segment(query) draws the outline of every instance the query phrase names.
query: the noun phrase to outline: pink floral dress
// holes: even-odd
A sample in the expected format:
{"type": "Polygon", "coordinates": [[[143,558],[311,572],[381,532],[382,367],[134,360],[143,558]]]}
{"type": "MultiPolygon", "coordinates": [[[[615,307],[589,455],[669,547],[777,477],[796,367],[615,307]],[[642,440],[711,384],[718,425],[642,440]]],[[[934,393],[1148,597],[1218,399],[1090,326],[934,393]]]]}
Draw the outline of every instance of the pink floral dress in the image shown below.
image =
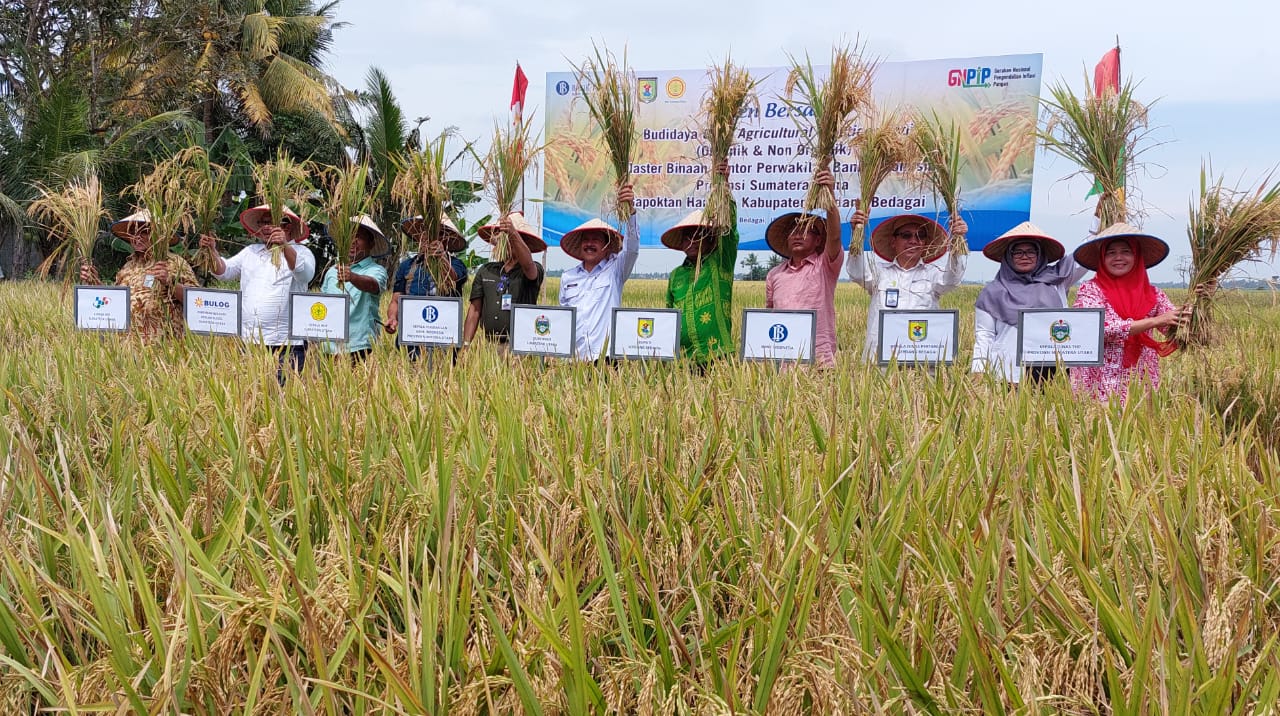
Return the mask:
{"type": "MultiPolygon", "coordinates": [[[[1158,389],[1160,381],[1159,357],[1153,349],[1144,346],[1135,365],[1129,368],[1122,367],[1123,348],[1133,321],[1119,316],[1107,301],[1103,292],[1093,279],[1080,286],[1074,308],[1105,308],[1103,365],[1098,367],[1073,367],[1070,372],[1073,390],[1078,395],[1087,395],[1105,402],[1110,396],[1117,396],[1122,404],[1127,400],[1131,377],[1136,373],[1143,375],[1149,383],[1151,391],[1158,389]]],[[[1157,301],[1148,318],[1176,309],[1163,291],[1156,287],[1157,301]]]]}

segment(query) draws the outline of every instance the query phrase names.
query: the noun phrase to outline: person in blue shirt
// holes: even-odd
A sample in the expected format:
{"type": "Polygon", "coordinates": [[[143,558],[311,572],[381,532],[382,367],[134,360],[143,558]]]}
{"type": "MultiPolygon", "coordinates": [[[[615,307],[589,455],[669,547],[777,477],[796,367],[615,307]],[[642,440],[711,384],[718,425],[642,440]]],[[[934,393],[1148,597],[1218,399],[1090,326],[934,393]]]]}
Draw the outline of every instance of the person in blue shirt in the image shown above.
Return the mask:
{"type": "Polygon", "coordinates": [[[325,353],[336,355],[349,355],[353,362],[362,362],[370,353],[378,332],[381,293],[386,286],[387,272],[374,258],[389,253],[389,245],[383,233],[369,217],[363,215],[349,219],[359,225],[348,258],[349,263],[340,263],[328,269],[323,279],[321,292],[333,294],[345,292],[348,296],[349,327],[347,341],[341,344],[330,341],[321,344],[325,353]]]}
{"type": "MultiPolygon", "coordinates": [[[[454,255],[466,249],[467,241],[448,217],[443,217],[441,228],[437,237],[426,236],[421,217],[412,217],[401,222],[402,231],[417,243],[418,252],[399,264],[392,282],[392,293],[386,325],[387,332],[396,333],[399,326],[399,297],[404,296],[428,296],[461,297],[468,278],[467,266],[454,255]],[[448,266],[449,270],[442,273],[439,282],[433,275],[429,259],[435,259],[434,263],[439,267],[448,266]]],[[[421,346],[406,346],[409,357],[416,360],[420,356],[421,346]]]]}

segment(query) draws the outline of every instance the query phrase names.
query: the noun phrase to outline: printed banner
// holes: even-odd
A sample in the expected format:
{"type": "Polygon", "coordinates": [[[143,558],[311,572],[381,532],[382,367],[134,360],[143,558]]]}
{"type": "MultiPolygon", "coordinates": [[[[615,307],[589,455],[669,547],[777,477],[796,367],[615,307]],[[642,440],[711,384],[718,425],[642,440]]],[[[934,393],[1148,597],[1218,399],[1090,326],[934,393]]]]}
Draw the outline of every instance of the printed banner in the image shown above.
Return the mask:
{"type": "Polygon", "coordinates": [[[674,360],[678,354],[680,331],[680,314],[678,310],[668,309],[613,308],[610,345],[610,356],[617,359],[655,359],[674,360]]]}
{"type": "Polygon", "coordinates": [[[512,307],[510,337],[511,350],[517,354],[524,354],[571,358],[575,355],[576,308],[540,305],[516,304],[512,307]]]}
{"type": "Polygon", "coordinates": [[[328,294],[295,292],[290,294],[290,310],[289,323],[291,340],[323,340],[341,343],[347,340],[349,333],[349,317],[348,304],[349,298],[347,294],[328,294]]]}
{"type": "Polygon", "coordinates": [[[760,360],[812,362],[814,346],[816,339],[816,311],[747,309],[743,311],[741,356],[744,361],[760,360]]]}
{"type": "MultiPolygon", "coordinates": [[[[960,211],[969,226],[968,243],[975,251],[1012,226],[1029,219],[1038,97],[1040,93],[1042,54],[882,63],[874,79],[875,100],[879,106],[913,108],[959,126],[965,163],[961,173],[960,211]]],[[[639,143],[632,169],[642,247],[660,247],[660,234],[704,203],[709,187],[709,162],[700,124],[700,103],[709,83],[706,69],[670,71],[636,70],[639,143]]],[[[800,209],[813,172],[807,133],[796,122],[795,111],[782,100],[789,68],[750,68],[752,76],[761,80],[758,106],[750,107],[741,121],[730,161],[731,183],[737,202],[741,250],[768,250],[763,233],[772,217],[800,209]]],[[[614,177],[605,147],[581,97],[572,72],[548,72],[545,135],[551,145],[544,163],[543,235],[551,244],[588,218],[610,217],[614,177]]],[[[948,215],[929,189],[919,187],[918,166],[886,179],[870,207],[871,228],[884,219],[902,213],[925,213],[946,225],[948,215]]],[[[841,145],[836,158],[837,195],[845,221],[857,205],[859,176],[856,150],[841,145]]],[[[846,246],[851,230],[844,224],[846,246]]]]}
{"type": "Polygon", "coordinates": [[[399,318],[399,339],[402,344],[438,346],[461,346],[463,321],[462,299],[457,297],[422,297],[401,295],[400,299],[399,318]]]}
{"type": "Polygon", "coordinates": [[[74,289],[74,321],[77,329],[95,331],[127,331],[130,325],[131,308],[129,287],[122,286],[76,285],[74,289]]]}
{"type": "Polygon", "coordinates": [[[1017,364],[1021,366],[1048,366],[1060,363],[1069,366],[1099,366],[1103,364],[1103,344],[1105,311],[1101,309],[1036,309],[1020,311],[1017,340],[1018,344],[1017,364]]]}
{"type": "Polygon", "coordinates": [[[240,337],[241,329],[241,292],[233,290],[209,289],[189,287],[184,289],[183,304],[185,321],[188,331],[197,334],[240,337]]]}
{"type": "Polygon", "coordinates": [[[902,365],[948,363],[954,362],[958,340],[958,310],[886,310],[879,313],[879,336],[877,356],[879,365],[886,365],[895,360],[902,365]]]}

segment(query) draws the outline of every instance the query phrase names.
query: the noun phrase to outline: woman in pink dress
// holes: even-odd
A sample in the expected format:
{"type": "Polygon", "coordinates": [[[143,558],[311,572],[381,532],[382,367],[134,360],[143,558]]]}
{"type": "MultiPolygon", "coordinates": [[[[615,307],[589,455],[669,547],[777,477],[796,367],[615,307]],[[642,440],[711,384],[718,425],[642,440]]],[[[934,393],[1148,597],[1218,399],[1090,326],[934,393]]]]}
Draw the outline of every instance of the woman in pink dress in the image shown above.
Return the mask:
{"type": "Polygon", "coordinates": [[[1074,256],[1077,263],[1096,272],[1095,277],[1081,286],[1074,305],[1078,308],[1101,308],[1105,309],[1103,365],[1098,367],[1076,367],[1071,370],[1071,382],[1076,395],[1087,395],[1104,401],[1115,395],[1123,403],[1127,398],[1131,381],[1136,374],[1151,391],[1158,389],[1160,380],[1159,359],[1172,353],[1179,347],[1176,343],[1157,339],[1151,334],[1154,329],[1165,331],[1186,321],[1190,314],[1190,307],[1175,308],[1164,292],[1149,283],[1147,269],[1160,263],[1169,253],[1168,245],[1160,239],[1143,233],[1125,223],[1118,223],[1100,232],[1096,238],[1075,249],[1074,256]]]}

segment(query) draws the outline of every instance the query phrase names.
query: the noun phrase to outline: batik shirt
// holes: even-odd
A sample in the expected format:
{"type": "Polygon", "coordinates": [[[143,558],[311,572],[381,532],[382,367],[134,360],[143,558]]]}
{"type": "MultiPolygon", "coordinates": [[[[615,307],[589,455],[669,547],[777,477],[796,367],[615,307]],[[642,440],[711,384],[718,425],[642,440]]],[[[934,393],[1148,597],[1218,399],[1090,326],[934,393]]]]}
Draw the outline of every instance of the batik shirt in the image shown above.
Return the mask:
{"type": "Polygon", "coordinates": [[[171,253],[166,258],[169,278],[164,286],[151,280],[151,286],[147,287],[147,278],[156,262],[148,258],[141,258],[136,254],[130,257],[116,275],[115,284],[130,287],[130,329],[145,340],[153,340],[167,334],[172,335],[180,333],[184,324],[182,303],[172,296],[172,289],[179,285],[189,286],[197,283],[193,270],[183,258],[171,253]]]}
{"type": "MultiPolygon", "coordinates": [[[[1159,355],[1152,349],[1143,345],[1135,366],[1125,368],[1122,363],[1124,349],[1133,320],[1121,318],[1108,302],[1102,289],[1091,279],[1080,286],[1074,308],[1104,308],[1103,365],[1096,367],[1074,366],[1070,372],[1073,391],[1078,395],[1086,395],[1104,401],[1114,395],[1123,403],[1128,399],[1130,380],[1137,374],[1153,391],[1159,388],[1160,381],[1159,355]]],[[[1153,317],[1176,309],[1165,293],[1156,288],[1157,300],[1148,317],[1153,317]]]]}

